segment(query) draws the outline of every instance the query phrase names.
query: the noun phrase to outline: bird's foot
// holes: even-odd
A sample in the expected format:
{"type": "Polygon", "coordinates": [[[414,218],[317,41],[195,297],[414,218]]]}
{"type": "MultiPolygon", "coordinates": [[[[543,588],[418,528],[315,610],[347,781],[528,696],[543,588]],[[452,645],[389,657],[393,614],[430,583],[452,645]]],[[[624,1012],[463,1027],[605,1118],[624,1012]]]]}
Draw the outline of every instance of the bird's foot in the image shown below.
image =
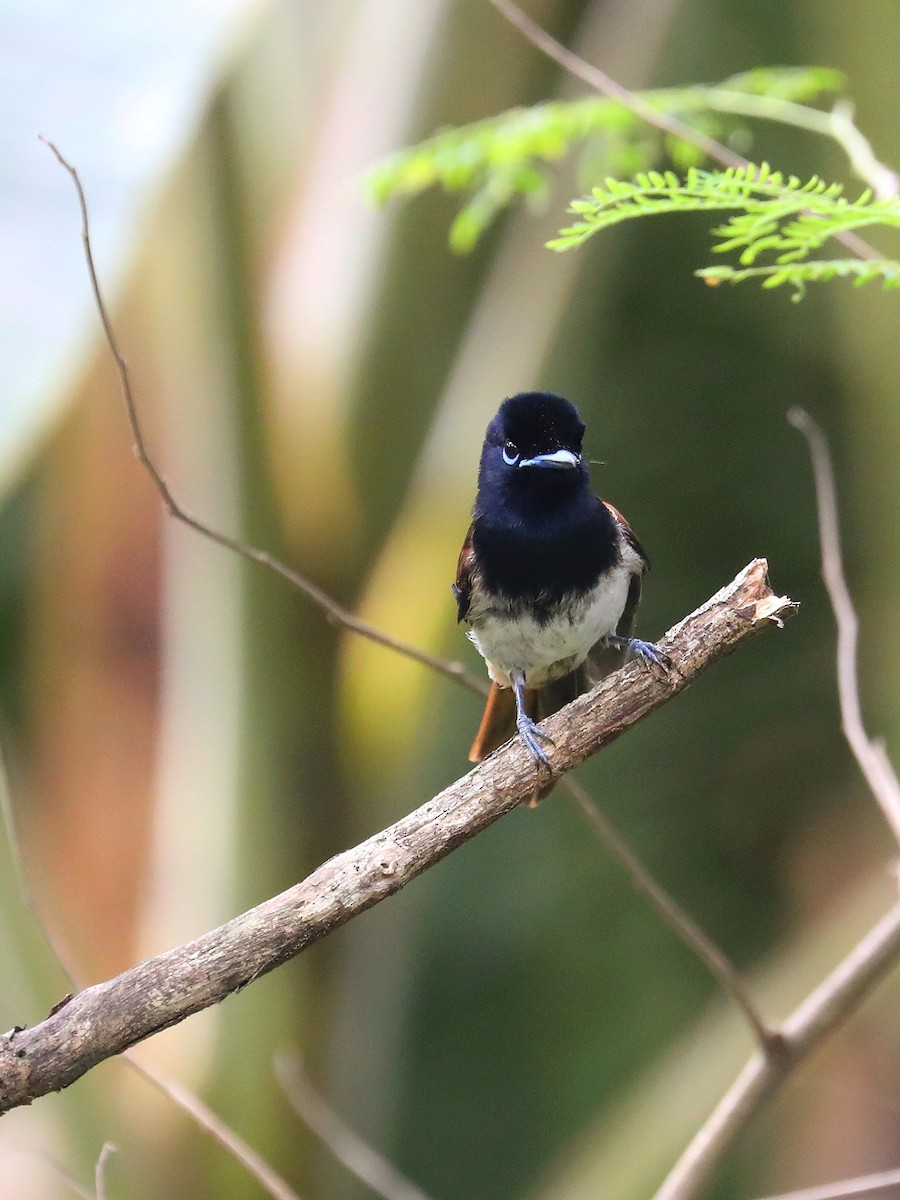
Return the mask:
{"type": "Polygon", "coordinates": [[[542,741],[551,746],[555,745],[552,738],[541,729],[534,720],[525,713],[521,713],[517,718],[516,724],[519,735],[532,756],[539,765],[549,768],[549,760],[541,744],[542,741]]]}
{"type": "Polygon", "coordinates": [[[654,643],[635,638],[621,637],[617,635],[610,635],[603,639],[604,645],[617,649],[623,649],[648,666],[657,668],[667,674],[672,670],[674,665],[668,655],[654,643]]]}

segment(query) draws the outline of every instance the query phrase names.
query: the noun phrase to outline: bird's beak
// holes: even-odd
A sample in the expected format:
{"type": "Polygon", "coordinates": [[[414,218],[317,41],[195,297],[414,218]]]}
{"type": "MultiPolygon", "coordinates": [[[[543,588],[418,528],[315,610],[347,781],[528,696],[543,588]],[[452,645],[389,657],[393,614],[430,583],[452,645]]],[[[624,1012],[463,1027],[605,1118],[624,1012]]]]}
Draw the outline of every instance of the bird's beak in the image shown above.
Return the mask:
{"type": "Polygon", "coordinates": [[[542,454],[529,459],[521,459],[518,464],[519,468],[530,467],[571,469],[578,466],[581,457],[566,449],[561,449],[551,453],[542,454]]]}

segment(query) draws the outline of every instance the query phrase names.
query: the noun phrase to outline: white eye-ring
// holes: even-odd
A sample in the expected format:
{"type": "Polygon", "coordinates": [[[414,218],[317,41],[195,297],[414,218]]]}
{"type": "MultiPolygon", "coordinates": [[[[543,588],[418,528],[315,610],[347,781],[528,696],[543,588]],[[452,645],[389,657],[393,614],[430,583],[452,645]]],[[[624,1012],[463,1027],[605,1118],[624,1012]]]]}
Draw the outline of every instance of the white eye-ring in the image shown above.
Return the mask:
{"type": "Polygon", "coordinates": [[[506,464],[510,466],[514,466],[520,458],[520,454],[515,444],[511,441],[507,441],[504,446],[503,451],[503,459],[506,464]]]}

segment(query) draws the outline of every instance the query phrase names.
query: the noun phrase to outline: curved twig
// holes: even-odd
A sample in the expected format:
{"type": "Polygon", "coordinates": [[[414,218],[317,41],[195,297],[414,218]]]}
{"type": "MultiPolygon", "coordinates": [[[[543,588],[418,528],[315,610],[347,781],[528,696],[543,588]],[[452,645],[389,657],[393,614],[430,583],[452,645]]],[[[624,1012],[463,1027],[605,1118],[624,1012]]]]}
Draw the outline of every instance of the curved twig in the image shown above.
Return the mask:
{"type": "Polygon", "coordinates": [[[836,1028],[851,1015],[862,1001],[896,964],[900,953],[900,906],[898,902],[851,951],[843,961],[785,1022],[780,1031],[784,1050],[779,1056],[757,1055],[750,1061],[690,1143],[653,1200],[695,1200],[738,1136],[792,1072],[836,1028]]]}
{"type": "Polygon", "coordinates": [[[821,428],[805,410],[795,406],[788,413],[788,422],[803,434],[808,444],[814,470],[821,549],[822,572],[838,628],[837,681],[843,733],[874,797],[879,805],[896,838],[900,842],[900,781],[883,747],[868,737],[863,723],[857,672],[857,656],[859,621],[846,581],[842,561],[836,491],[827,440],[821,428]]]}
{"type": "Polygon", "coordinates": [[[767,1055],[779,1054],[781,1045],[780,1036],[765,1022],[733,964],[678,903],[662,888],[631,847],[593,802],[585,789],[568,775],[561,786],[571,795],[598,838],[626,870],[636,887],[645,894],[662,919],[697,956],[720,986],[742,1012],[763,1053],[767,1055]]]}
{"type": "Polygon", "coordinates": [[[110,321],[94,264],[86,199],[78,171],[63,155],[53,141],[42,139],[71,178],[77,193],[82,223],[81,235],[92,290],[108,346],[115,363],[136,457],[147,472],[170,515],[210,540],[274,572],[290,583],[323,610],[332,622],[367,639],[394,651],[462,684],[478,695],[487,695],[487,686],[470,674],[461,663],[445,660],[370,625],[341,606],[321,588],[270,553],[217,530],[186,511],[177,499],[148,451],[132,389],[127,363],[120,349],[110,321]]]}

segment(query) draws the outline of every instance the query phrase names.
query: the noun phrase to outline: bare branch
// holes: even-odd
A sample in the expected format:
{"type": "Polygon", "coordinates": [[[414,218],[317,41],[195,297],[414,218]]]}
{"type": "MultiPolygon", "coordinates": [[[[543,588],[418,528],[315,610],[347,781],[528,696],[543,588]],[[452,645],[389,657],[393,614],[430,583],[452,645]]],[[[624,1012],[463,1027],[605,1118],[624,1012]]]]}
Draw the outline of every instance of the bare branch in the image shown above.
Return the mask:
{"type": "Polygon", "coordinates": [[[86,199],[78,171],[52,142],[42,139],[71,178],[76,189],[82,222],[81,236],[92,290],[108,346],[115,363],[132,438],[135,456],[148,473],[169,514],[204,537],[278,574],[321,608],[333,623],[396,652],[464,685],[477,694],[487,695],[487,686],[467,672],[463,665],[433,655],[370,625],[339,605],[322,589],[270,553],[214,529],[186,511],[176,499],[148,450],[133,393],[127,363],[118,345],[105,304],[94,264],[86,199]]]}
{"type": "Polygon", "coordinates": [[[130,1053],[126,1053],[125,1057],[130,1065],[149,1083],[166,1096],[186,1113],[248,1171],[274,1200],[300,1200],[298,1194],[245,1141],[198,1098],[176,1081],[167,1078],[155,1068],[149,1066],[130,1053]]]}
{"type": "Polygon", "coordinates": [[[726,87],[712,88],[707,94],[710,107],[718,111],[786,124],[833,139],[844,151],[855,174],[866,183],[878,198],[896,197],[900,191],[900,175],[877,159],[869,141],[853,121],[853,106],[845,101],[838,102],[830,112],[769,95],[734,91],[726,87]]]}
{"type": "Polygon", "coordinates": [[[858,618],[847,585],[842,562],[837,502],[833,471],[826,438],[822,430],[809,414],[798,406],[788,412],[788,421],[804,435],[808,443],[814,471],[817,499],[823,575],[838,628],[837,681],[843,733],[871,790],[896,838],[900,842],[900,782],[883,748],[869,738],[863,725],[857,672],[858,618]]]}
{"type": "Polygon", "coordinates": [[[618,101],[651,125],[670,135],[694,145],[710,158],[728,167],[737,168],[747,166],[747,161],[718,141],[665,112],[655,108],[640,96],[623,86],[606,73],[563,45],[527,14],[512,0],[489,0],[493,7],[535,47],[569,73],[600,93],[618,101]]]}
{"type": "MultiPolygon", "coordinates": [[[[0,1037],[0,1112],[22,1105],[44,1094],[68,1086],[96,1064],[242,989],[363,911],[387,897],[532,795],[536,784],[534,762],[516,738],[433,799],[382,832],[325,863],[301,883],[189,943],[156,956],[109,981],[85,989],[32,1029],[15,1029],[0,1037]]],[[[704,669],[771,624],[779,624],[794,609],[788,598],[775,596],[766,584],[766,560],[757,559],[694,613],[677,624],[659,643],[674,666],[665,678],[633,661],[544,723],[555,744],[550,766],[559,777],[613,741],[687,686],[704,669]]]]}
{"type": "Polygon", "coordinates": [[[883,199],[900,196],[900,175],[877,158],[869,141],[854,122],[854,107],[844,100],[836,104],[830,115],[832,135],[843,147],[854,170],[872,189],[877,198],[883,199]]]}
{"type": "Polygon", "coordinates": [[[371,1190],[386,1200],[429,1200],[427,1194],[405,1176],[388,1160],[358,1135],[312,1086],[298,1056],[279,1056],[275,1063],[275,1073],[281,1087],[298,1116],[323,1143],[336,1159],[371,1190]]]}
{"type": "Polygon", "coordinates": [[[780,1038],[766,1023],[756,1007],[736,969],[727,957],[708,937],[678,903],[658,882],[641,861],[628,843],[593,802],[584,788],[569,775],[562,785],[574,799],[597,837],[623,867],[638,890],[644,892],[659,915],[704,964],[725,992],[742,1011],[762,1051],[767,1055],[780,1053],[780,1038]]]}
{"type": "Polygon", "coordinates": [[[691,1142],[653,1200],[694,1200],[701,1192],[714,1170],[752,1119],[795,1069],[828,1035],[851,1015],[861,1002],[900,960],[900,906],[898,902],[854,948],[826,979],[791,1015],[780,1030],[783,1047],[780,1055],[766,1057],[759,1053],[750,1061],[691,1142]]]}
{"type": "Polygon", "coordinates": [[[890,1190],[895,1197],[900,1186],[900,1170],[891,1170],[864,1176],[768,1197],[764,1200],[850,1200],[864,1196],[877,1196],[890,1190]]]}
{"type": "Polygon", "coordinates": [[[51,930],[43,918],[30,887],[23,859],[5,754],[0,745],[0,810],[7,842],[13,865],[17,886],[22,902],[35,921],[50,951],[73,990],[80,986],[76,972],[71,968],[69,955],[59,939],[51,930]]]}
{"type": "Polygon", "coordinates": [[[81,1183],[73,1172],[65,1165],[38,1147],[33,1149],[26,1145],[18,1144],[5,1144],[3,1148],[4,1153],[11,1152],[38,1163],[54,1175],[82,1200],[96,1200],[95,1193],[81,1183]]]}

